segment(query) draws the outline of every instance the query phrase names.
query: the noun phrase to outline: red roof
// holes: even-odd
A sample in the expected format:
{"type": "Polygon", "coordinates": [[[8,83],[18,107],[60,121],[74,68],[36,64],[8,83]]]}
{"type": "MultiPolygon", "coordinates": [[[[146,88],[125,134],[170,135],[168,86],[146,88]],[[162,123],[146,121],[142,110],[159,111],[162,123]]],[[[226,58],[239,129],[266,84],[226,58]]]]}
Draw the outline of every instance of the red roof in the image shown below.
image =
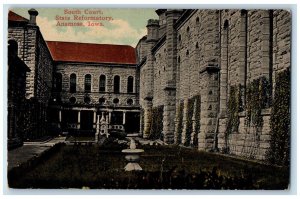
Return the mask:
{"type": "Polygon", "coordinates": [[[136,64],[136,59],[135,50],[133,47],[125,45],[98,44],[81,43],[69,42],[47,41],[47,44],[52,56],[53,60],[56,61],[80,62],[101,63],[108,63],[129,64],[136,64]]]}
{"type": "Polygon", "coordinates": [[[19,21],[28,22],[29,20],[11,11],[9,11],[8,16],[8,20],[11,21],[19,21]]]}

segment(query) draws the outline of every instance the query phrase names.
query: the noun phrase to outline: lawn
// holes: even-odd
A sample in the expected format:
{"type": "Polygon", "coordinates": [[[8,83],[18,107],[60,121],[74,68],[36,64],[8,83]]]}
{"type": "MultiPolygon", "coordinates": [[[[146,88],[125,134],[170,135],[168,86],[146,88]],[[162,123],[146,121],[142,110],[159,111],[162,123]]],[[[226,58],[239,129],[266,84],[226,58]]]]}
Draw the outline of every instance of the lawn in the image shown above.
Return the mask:
{"type": "Polygon", "coordinates": [[[289,169],[284,167],[275,167],[227,157],[216,154],[196,151],[191,149],[172,146],[143,146],[145,152],[142,156],[139,164],[144,170],[140,172],[125,172],[123,167],[127,164],[121,150],[127,147],[119,145],[114,147],[84,146],[68,145],[70,146],[63,146],[55,153],[39,162],[40,163],[21,175],[9,175],[9,186],[15,188],[84,188],[82,187],[105,189],[193,189],[287,189],[289,182],[289,169]]]}

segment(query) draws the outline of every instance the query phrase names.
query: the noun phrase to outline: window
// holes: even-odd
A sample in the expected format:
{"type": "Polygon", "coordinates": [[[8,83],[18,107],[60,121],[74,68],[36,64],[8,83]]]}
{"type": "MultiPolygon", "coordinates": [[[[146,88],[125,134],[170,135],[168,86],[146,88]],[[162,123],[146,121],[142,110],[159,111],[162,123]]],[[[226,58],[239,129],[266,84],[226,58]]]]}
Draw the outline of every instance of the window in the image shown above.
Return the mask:
{"type": "Polygon", "coordinates": [[[88,104],[92,101],[91,100],[90,97],[86,96],[84,99],[84,102],[88,104]]]}
{"type": "Polygon", "coordinates": [[[85,75],[85,87],[84,88],[85,92],[91,92],[91,76],[92,75],[89,74],[85,75]]]}
{"type": "Polygon", "coordinates": [[[128,105],[132,105],[133,104],[133,100],[132,99],[128,99],[127,102],[128,105]]]}
{"type": "Polygon", "coordinates": [[[76,98],[74,97],[72,97],[69,99],[70,103],[74,104],[76,102],[76,98]]]}
{"type": "Polygon", "coordinates": [[[114,79],[114,93],[120,93],[120,76],[115,76],[114,79]]]}
{"type": "Polygon", "coordinates": [[[106,84],[106,76],[105,75],[101,75],[100,77],[99,84],[99,92],[105,92],[106,88],[105,90],[106,84]]]}
{"type": "Polygon", "coordinates": [[[113,101],[114,104],[118,104],[119,103],[119,99],[117,98],[116,97],[113,101]]]}
{"type": "Polygon", "coordinates": [[[61,92],[62,90],[62,74],[61,73],[57,73],[56,76],[56,80],[55,84],[57,84],[55,86],[56,92],[61,92]]]}
{"type": "Polygon", "coordinates": [[[128,77],[127,88],[127,92],[129,93],[133,93],[133,82],[134,80],[132,76],[130,76],[128,77]]]}
{"type": "Polygon", "coordinates": [[[103,98],[99,98],[99,104],[102,105],[105,103],[105,98],[101,97],[103,98]]]}
{"type": "Polygon", "coordinates": [[[76,74],[71,74],[70,77],[70,92],[72,93],[76,93],[76,74]]]}

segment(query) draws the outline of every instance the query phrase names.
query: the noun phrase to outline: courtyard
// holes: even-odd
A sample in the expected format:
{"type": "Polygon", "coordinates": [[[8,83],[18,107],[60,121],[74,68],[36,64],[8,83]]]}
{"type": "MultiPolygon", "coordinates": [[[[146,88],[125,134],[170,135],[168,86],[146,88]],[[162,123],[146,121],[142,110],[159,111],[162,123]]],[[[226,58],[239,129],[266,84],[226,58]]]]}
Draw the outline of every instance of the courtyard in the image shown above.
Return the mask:
{"type": "Polygon", "coordinates": [[[177,146],[149,145],[137,145],[137,148],[142,148],[146,151],[142,155],[139,163],[144,171],[124,171],[126,161],[121,151],[129,146],[124,142],[120,144],[111,140],[107,140],[101,145],[83,145],[76,144],[68,145],[61,143],[54,146],[52,151],[50,150],[37,158],[37,160],[21,170],[13,169],[8,173],[8,181],[11,188],[69,188],[110,189],[195,189],[199,190],[208,189],[222,189],[227,190],[238,189],[242,190],[257,189],[269,190],[280,189],[287,189],[289,185],[289,168],[285,167],[277,167],[256,162],[244,160],[240,158],[226,156],[221,154],[211,153],[198,151],[190,148],[177,146]]]}

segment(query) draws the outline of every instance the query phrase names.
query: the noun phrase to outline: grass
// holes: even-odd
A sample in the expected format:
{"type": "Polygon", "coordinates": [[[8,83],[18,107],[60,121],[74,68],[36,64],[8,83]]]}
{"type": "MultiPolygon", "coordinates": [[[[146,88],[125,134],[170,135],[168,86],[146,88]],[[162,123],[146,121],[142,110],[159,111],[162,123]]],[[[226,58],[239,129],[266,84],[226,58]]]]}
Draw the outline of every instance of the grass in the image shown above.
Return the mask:
{"type": "Polygon", "coordinates": [[[118,145],[107,147],[94,146],[62,146],[59,151],[48,158],[46,158],[28,172],[25,172],[18,176],[9,176],[9,183],[10,187],[19,188],[80,188],[84,187],[97,188],[152,188],[156,189],[167,188],[208,189],[206,188],[221,189],[287,189],[289,182],[289,168],[268,166],[209,153],[196,151],[191,149],[165,146],[144,146],[145,153],[141,157],[140,164],[144,171],[142,172],[125,172],[123,167],[127,164],[124,155],[120,151],[127,147],[118,145]],[[242,186],[243,183],[249,183],[242,186]]]}

